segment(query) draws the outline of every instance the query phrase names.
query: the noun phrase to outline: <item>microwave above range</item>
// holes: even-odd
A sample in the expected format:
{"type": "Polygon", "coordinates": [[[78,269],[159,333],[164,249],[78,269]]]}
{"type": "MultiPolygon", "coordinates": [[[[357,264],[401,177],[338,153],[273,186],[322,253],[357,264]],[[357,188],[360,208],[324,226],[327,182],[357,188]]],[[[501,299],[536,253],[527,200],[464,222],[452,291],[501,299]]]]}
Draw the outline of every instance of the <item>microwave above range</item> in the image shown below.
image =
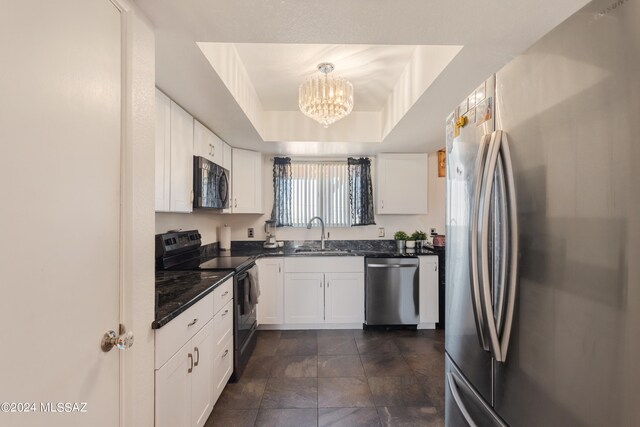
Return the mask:
{"type": "Polygon", "coordinates": [[[229,171],[226,169],[200,156],[194,156],[194,193],[193,208],[225,209],[229,207],[229,171]]]}

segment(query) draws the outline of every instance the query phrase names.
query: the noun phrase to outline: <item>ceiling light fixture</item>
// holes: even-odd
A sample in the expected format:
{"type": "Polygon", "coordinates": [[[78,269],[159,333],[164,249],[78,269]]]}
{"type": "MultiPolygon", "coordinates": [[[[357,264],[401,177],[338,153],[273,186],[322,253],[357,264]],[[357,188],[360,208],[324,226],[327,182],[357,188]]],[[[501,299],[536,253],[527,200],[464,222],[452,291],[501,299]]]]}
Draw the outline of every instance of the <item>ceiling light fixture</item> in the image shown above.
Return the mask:
{"type": "Polygon", "coordinates": [[[339,77],[333,77],[329,75],[335,68],[333,64],[329,63],[322,63],[317,66],[319,73],[311,76],[299,86],[299,107],[302,113],[322,124],[326,129],[331,124],[343,118],[351,113],[354,104],[353,85],[346,79],[339,77]]]}

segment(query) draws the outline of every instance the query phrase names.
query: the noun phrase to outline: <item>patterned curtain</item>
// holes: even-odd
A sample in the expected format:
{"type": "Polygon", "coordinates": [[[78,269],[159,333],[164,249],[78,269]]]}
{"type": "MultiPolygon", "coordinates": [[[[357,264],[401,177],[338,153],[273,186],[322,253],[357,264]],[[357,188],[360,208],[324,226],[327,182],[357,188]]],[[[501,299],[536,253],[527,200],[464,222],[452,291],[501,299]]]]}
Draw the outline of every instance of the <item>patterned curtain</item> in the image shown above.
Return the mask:
{"type": "Polygon", "coordinates": [[[271,220],[275,222],[276,227],[292,225],[292,178],[291,159],[287,157],[283,158],[279,157],[274,157],[273,173],[274,203],[271,215],[271,220]]]}
{"type": "Polygon", "coordinates": [[[349,189],[349,193],[351,212],[351,226],[371,225],[375,225],[371,173],[371,162],[369,158],[348,158],[349,189]]]}

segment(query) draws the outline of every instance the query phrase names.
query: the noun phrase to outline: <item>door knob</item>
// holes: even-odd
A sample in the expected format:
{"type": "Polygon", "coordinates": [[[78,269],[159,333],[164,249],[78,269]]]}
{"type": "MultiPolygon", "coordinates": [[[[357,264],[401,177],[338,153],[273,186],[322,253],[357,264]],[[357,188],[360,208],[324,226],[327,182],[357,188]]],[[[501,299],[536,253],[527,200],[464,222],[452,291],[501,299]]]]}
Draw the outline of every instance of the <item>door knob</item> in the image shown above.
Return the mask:
{"type": "Polygon", "coordinates": [[[114,346],[121,350],[124,350],[131,347],[134,342],[134,336],[132,331],[124,332],[124,326],[120,325],[120,332],[119,336],[115,331],[111,330],[104,334],[101,343],[101,347],[104,352],[109,352],[114,346]]]}

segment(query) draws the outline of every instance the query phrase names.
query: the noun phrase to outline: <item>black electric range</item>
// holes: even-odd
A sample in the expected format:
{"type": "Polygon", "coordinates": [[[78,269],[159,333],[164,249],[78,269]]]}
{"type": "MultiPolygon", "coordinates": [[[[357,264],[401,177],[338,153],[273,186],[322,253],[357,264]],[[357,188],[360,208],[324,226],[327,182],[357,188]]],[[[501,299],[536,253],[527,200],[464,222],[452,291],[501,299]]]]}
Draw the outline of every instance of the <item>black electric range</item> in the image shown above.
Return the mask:
{"type": "Polygon", "coordinates": [[[249,270],[255,266],[255,260],[250,257],[229,256],[203,257],[200,252],[201,244],[201,235],[196,229],[187,231],[173,231],[156,235],[156,270],[165,272],[222,271],[234,271],[233,287],[234,299],[234,372],[231,380],[238,380],[251,355],[256,344],[256,332],[257,327],[256,304],[251,301],[250,295],[251,283],[249,270]]]}

